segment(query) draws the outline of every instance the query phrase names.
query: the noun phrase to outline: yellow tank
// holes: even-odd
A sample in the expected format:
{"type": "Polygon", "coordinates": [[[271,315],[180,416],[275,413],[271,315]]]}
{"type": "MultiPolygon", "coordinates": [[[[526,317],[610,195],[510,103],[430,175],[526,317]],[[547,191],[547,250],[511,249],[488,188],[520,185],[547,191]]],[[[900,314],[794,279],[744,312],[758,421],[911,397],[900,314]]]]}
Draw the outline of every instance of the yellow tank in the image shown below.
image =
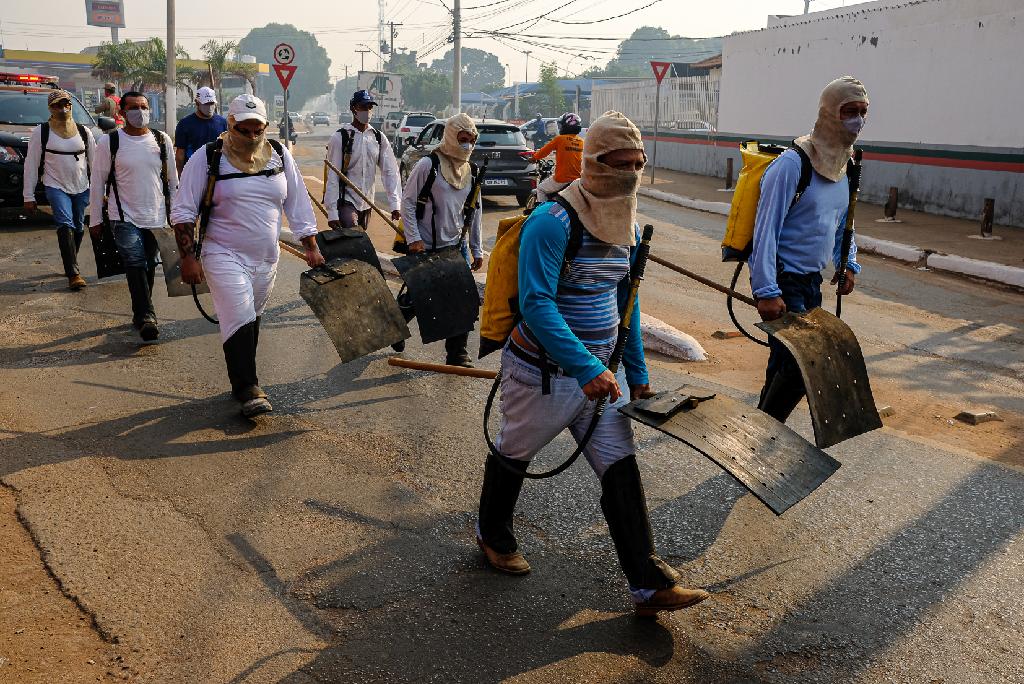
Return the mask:
{"type": "Polygon", "coordinates": [[[788,148],[770,144],[760,144],[756,141],[746,141],[739,144],[743,165],[739,173],[728,218],[726,233],[722,243],[722,258],[724,262],[734,261],[745,262],[751,253],[755,221],[760,194],[760,184],[767,166],[788,148]]]}

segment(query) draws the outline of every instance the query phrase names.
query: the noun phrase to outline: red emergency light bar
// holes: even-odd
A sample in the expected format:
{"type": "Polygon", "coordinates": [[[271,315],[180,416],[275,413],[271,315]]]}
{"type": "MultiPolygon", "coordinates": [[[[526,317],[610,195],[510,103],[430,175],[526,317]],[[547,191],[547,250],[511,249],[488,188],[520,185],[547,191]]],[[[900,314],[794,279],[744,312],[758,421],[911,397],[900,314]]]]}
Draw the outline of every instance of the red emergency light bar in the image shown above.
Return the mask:
{"type": "Polygon", "coordinates": [[[31,74],[4,72],[0,72],[0,84],[55,84],[59,81],[57,76],[38,74],[31,74]]]}

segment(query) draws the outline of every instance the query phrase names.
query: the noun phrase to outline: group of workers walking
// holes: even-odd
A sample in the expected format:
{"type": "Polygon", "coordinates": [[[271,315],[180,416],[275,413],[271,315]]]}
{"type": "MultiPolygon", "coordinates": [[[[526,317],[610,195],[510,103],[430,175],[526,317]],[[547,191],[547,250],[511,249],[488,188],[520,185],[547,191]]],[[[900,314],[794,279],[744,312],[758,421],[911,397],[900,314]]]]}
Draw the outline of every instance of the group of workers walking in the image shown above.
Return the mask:
{"type": "MultiPolygon", "coordinates": [[[[578,115],[563,115],[558,136],[534,155],[536,160],[553,151],[557,157],[554,177],[541,188],[545,200],[525,219],[519,244],[519,320],[503,350],[500,369],[501,429],[484,464],[476,539],[491,567],[518,576],[532,570],[517,542],[512,522],[530,460],[566,427],[580,441],[594,414],[597,399],[609,402],[583,452],[601,483],[600,504],[638,615],[686,608],[707,599],[707,591],[680,587],[680,574],[656,556],[631,424],[616,407],[653,394],[639,331],[640,306],[634,307],[621,370],[613,374],[608,364],[629,295],[628,276],[638,248],[637,193],[647,159],[640,130],[621,113],[609,112],[595,119],[582,141],[578,115]]],[[[45,163],[39,155],[42,130],[34,130],[26,168],[39,164],[58,228],[58,240],[72,289],[83,286],[73,254],[81,240],[85,205],[93,206],[90,230],[99,234],[104,200],[127,277],[135,326],[147,341],[159,335],[151,296],[158,249],[152,231],[173,224],[185,283],[208,282],[220,321],[220,334],[232,391],[247,416],[271,410],[270,402],[258,383],[255,361],[261,319],[276,276],[282,219],[286,216],[311,268],[323,263],[312,206],[296,163],[288,148],[266,138],[267,114],[263,101],[245,94],[231,101],[225,121],[212,113],[213,91],[198,94],[196,120],[179,125],[174,154],[169,136],[149,129],[149,105],[142,93],[124,92],[118,106],[125,125],[97,142],[70,122],[70,96],[58,90],[51,95],[45,163]],[[195,224],[209,213],[196,250],[195,224]]],[[[793,149],[782,154],[764,173],[751,258],[752,286],[761,318],[769,320],[821,304],[821,269],[841,266],[838,245],[848,203],[845,168],[867,113],[868,99],[862,83],[846,76],[825,87],[812,133],[794,141],[814,169],[809,185],[798,195],[803,156],[793,149]]],[[[474,173],[470,160],[477,137],[476,126],[464,113],[447,120],[442,144],[413,167],[403,192],[391,147],[368,122],[374,99],[364,90],[351,98],[352,120],[330,138],[326,156],[367,198],[373,198],[377,173],[381,175],[392,219],[401,218],[410,253],[460,245],[472,269],[482,267],[481,210],[478,203],[466,229],[466,208],[474,173]]],[[[802,397],[804,386],[789,351],[773,342],[759,407],[783,422],[802,397]]],[[[325,188],[330,227],[366,227],[370,205],[332,173],[325,188]]],[[[467,335],[446,341],[448,363],[468,366],[467,335]]],[[[844,267],[852,274],[859,273],[853,248],[844,267]]],[[[36,183],[26,175],[26,205],[36,183]]],[[[854,288],[851,274],[843,295],[854,288]]]]}

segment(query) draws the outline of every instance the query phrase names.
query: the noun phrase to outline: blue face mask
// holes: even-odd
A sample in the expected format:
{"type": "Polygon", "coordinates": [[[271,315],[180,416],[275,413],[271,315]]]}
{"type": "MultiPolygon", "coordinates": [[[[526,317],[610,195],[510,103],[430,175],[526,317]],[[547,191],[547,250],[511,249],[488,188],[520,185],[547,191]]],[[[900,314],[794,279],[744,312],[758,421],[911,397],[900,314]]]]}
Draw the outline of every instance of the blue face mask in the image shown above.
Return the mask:
{"type": "Polygon", "coordinates": [[[859,135],[865,124],[865,120],[863,116],[858,116],[842,120],[842,124],[847,131],[854,135],[859,135]]]}
{"type": "Polygon", "coordinates": [[[460,147],[464,150],[467,151],[471,151],[475,148],[473,143],[466,142],[464,143],[460,143],[460,147]]]}

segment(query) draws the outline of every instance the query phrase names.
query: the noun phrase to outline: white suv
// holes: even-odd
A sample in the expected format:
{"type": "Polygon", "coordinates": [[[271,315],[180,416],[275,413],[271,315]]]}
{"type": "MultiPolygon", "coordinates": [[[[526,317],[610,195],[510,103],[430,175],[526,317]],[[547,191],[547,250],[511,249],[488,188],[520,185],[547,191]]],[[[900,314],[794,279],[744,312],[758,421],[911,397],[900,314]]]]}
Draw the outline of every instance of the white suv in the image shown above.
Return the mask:
{"type": "Polygon", "coordinates": [[[436,118],[432,113],[426,112],[409,112],[402,119],[397,129],[394,134],[394,139],[396,146],[400,149],[414,142],[426,125],[436,120],[436,118]]]}

